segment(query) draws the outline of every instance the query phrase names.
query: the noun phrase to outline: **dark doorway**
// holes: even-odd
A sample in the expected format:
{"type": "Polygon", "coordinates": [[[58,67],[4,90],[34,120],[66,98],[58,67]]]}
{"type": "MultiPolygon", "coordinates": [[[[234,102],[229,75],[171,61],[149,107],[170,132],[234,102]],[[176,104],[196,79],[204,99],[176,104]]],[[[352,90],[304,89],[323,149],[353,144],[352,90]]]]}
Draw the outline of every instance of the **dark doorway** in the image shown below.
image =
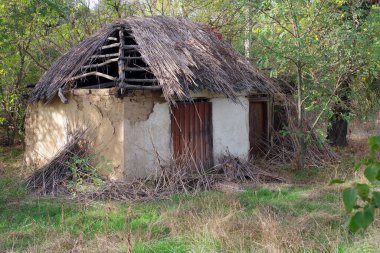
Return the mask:
{"type": "Polygon", "coordinates": [[[194,102],[192,103],[181,103],[173,108],[172,121],[171,126],[174,157],[178,159],[191,155],[195,161],[205,164],[212,164],[212,117],[211,102],[194,102]]]}
{"type": "Polygon", "coordinates": [[[259,157],[264,155],[268,145],[268,139],[269,134],[268,127],[268,101],[251,101],[249,108],[249,129],[250,153],[251,157],[259,157]]]}

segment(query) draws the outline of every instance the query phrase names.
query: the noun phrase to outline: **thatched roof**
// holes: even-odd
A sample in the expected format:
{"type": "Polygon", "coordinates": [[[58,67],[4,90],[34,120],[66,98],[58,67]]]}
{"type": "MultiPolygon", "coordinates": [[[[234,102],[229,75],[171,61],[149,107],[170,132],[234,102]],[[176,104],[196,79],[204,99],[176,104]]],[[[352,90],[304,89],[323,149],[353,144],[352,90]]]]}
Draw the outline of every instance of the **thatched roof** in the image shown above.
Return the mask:
{"type": "Polygon", "coordinates": [[[165,97],[169,102],[178,99],[190,99],[190,91],[200,91],[206,89],[212,92],[224,93],[227,97],[234,99],[238,91],[247,90],[255,90],[261,93],[276,93],[277,89],[270,79],[263,74],[238,53],[226,42],[222,40],[206,26],[181,18],[157,16],[158,17],[133,17],[106,25],[96,33],[79,43],[58,59],[42,77],[31,94],[30,102],[42,100],[48,101],[56,96],[59,88],[68,89],[70,84],[68,80],[79,73],[83,65],[106,43],[109,36],[116,33],[119,28],[128,29],[133,36],[139,48],[139,52],[150,68],[162,90],[165,97]]]}

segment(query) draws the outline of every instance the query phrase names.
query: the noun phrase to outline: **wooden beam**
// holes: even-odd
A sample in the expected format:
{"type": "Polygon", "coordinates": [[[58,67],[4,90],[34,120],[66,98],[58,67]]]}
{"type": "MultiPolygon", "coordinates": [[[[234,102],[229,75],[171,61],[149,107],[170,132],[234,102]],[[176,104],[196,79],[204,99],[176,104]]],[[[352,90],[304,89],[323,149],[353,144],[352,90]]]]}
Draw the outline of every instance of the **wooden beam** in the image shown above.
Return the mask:
{"type": "Polygon", "coordinates": [[[113,82],[108,82],[106,83],[102,83],[94,85],[89,86],[79,87],[76,89],[98,89],[107,88],[113,87],[117,86],[115,84],[117,83],[113,82]]]}
{"type": "Polygon", "coordinates": [[[119,53],[114,53],[112,54],[98,55],[94,55],[90,57],[94,59],[100,58],[104,58],[117,57],[119,56],[119,53]]]}
{"type": "Polygon", "coordinates": [[[67,98],[64,97],[66,96],[64,96],[62,88],[60,87],[58,90],[58,96],[60,99],[62,103],[67,104],[68,102],[67,98]]]}
{"type": "Polygon", "coordinates": [[[150,68],[146,68],[142,67],[138,68],[140,67],[128,67],[124,69],[126,70],[124,71],[139,72],[143,72],[148,71],[146,72],[150,71],[150,68]]]}
{"type": "Polygon", "coordinates": [[[156,79],[125,79],[126,82],[137,82],[146,83],[150,82],[151,83],[158,82],[158,80],[156,79]]]}
{"type": "Polygon", "coordinates": [[[82,69],[95,68],[103,66],[113,62],[117,62],[119,58],[114,58],[110,59],[104,62],[98,64],[86,65],[82,67],[82,69]]]}
{"type": "Polygon", "coordinates": [[[93,72],[89,72],[81,75],[75,76],[67,80],[70,81],[71,81],[83,78],[88,76],[92,76],[93,75],[98,76],[114,81],[116,80],[116,78],[106,74],[99,72],[95,71],[93,72]]]}
{"type": "Polygon", "coordinates": [[[132,59],[140,60],[138,59],[144,60],[142,56],[127,56],[122,58],[124,59],[122,60],[134,60],[132,59]]]}
{"type": "Polygon", "coordinates": [[[132,53],[138,53],[140,52],[136,49],[126,49],[127,51],[126,52],[127,54],[132,53]]]}
{"type": "Polygon", "coordinates": [[[125,45],[124,44],[123,49],[128,49],[126,50],[131,49],[137,49],[140,47],[137,45],[125,45]]]}
{"type": "Polygon", "coordinates": [[[103,46],[101,48],[102,50],[112,48],[119,47],[120,43],[114,43],[109,45],[103,46]]]}
{"type": "Polygon", "coordinates": [[[120,39],[119,48],[119,58],[118,65],[119,85],[124,82],[125,78],[125,73],[124,69],[125,67],[125,63],[123,59],[124,57],[124,42],[125,44],[124,37],[124,31],[122,27],[119,31],[119,41],[120,39]]]}
{"type": "Polygon", "coordinates": [[[153,90],[157,91],[158,90],[162,90],[162,87],[158,85],[149,86],[137,85],[132,85],[127,83],[123,83],[119,86],[122,88],[128,90],[153,90]]]}

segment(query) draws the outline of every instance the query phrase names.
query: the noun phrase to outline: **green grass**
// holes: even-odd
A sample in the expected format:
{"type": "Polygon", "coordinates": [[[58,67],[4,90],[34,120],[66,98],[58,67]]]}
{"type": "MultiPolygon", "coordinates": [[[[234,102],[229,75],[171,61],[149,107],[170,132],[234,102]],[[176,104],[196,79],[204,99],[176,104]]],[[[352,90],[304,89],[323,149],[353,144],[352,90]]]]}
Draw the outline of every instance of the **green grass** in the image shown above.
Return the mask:
{"type": "Polygon", "coordinates": [[[0,162],[5,163],[9,165],[16,162],[20,160],[20,159],[23,154],[23,149],[21,146],[11,147],[4,147],[0,146],[0,162]]]}
{"type": "Polygon", "coordinates": [[[183,253],[187,252],[191,249],[190,248],[187,244],[187,242],[183,240],[172,238],[164,238],[164,239],[154,242],[148,243],[140,242],[136,243],[133,247],[133,252],[138,253],[154,253],[158,252],[165,253],[170,253],[174,252],[183,253]]]}
{"type": "MultiPolygon", "coordinates": [[[[110,237],[104,247],[109,248],[111,252],[125,252],[128,248],[127,235],[131,234],[131,246],[134,252],[238,252],[264,251],[268,249],[287,249],[296,252],[360,252],[365,249],[369,252],[375,252],[378,242],[367,241],[364,235],[349,235],[344,228],[345,217],[339,204],[339,192],[335,189],[331,188],[321,190],[309,187],[276,186],[268,185],[237,193],[227,194],[215,191],[203,192],[192,197],[177,195],[167,200],[133,204],[114,202],[92,202],[87,204],[53,199],[30,199],[26,197],[13,202],[11,197],[0,205],[0,252],[22,252],[37,247],[38,252],[63,252],[73,248],[78,237],[83,237],[82,247],[87,252],[102,252],[101,248],[93,247],[101,237],[110,237]],[[61,236],[68,241],[64,243],[52,240],[61,236]],[[326,245],[326,240],[330,240],[331,245],[326,245]],[[271,230],[267,231],[265,226],[269,226],[271,230]],[[363,241],[362,245],[356,242],[363,241]],[[60,245],[57,249],[54,244],[60,245]],[[298,239],[302,241],[290,241],[298,239]],[[313,248],[303,247],[307,245],[313,248]]],[[[373,226],[371,230],[379,236],[379,229],[373,226]]]]}
{"type": "MultiPolygon", "coordinates": [[[[167,199],[140,203],[131,203],[98,201],[86,203],[52,198],[35,198],[26,194],[24,186],[15,174],[7,173],[0,178],[0,252],[126,252],[130,249],[134,252],[285,252],[377,252],[380,245],[380,221],[378,220],[367,231],[353,235],[347,232],[344,226],[347,218],[342,206],[339,186],[329,186],[325,183],[315,183],[308,185],[289,185],[275,184],[248,186],[243,192],[227,193],[216,191],[200,192],[193,196],[174,195],[167,199]]],[[[6,164],[17,162],[19,154],[6,158],[0,158],[6,164]]],[[[7,155],[13,154],[7,149],[7,155]]],[[[314,174],[316,172],[304,172],[314,174]]]]}

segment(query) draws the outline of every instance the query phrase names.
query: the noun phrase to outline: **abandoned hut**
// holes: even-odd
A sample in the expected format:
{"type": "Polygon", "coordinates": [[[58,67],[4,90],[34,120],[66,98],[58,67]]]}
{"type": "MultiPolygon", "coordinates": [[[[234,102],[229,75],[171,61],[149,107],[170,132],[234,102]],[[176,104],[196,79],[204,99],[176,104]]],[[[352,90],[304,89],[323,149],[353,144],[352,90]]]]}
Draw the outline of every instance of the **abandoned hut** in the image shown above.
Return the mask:
{"type": "Polygon", "coordinates": [[[159,17],[134,17],[108,24],[96,33],[84,40],[58,59],[42,77],[32,92],[29,102],[26,123],[26,163],[30,166],[39,167],[48,162],[67,141],[71,129],[86,128],[93,147],[92,151],[99,160],[99,171],[112,179],[126,179],[148,176],[156,166],[157,161],[180,157],[185,152],[189,152],[195,160],[214,164],[218,162],[218,158],[226,152],[243,159],[259,154],[261,149],[260,143],[268,141],[272,114],[271,96],[276,92],[276,88],[269,79],[236,52],[207,26],[195,23],[185,18],[159,17]],[[106,161],[112,166],[101,166],[106,161]]]}

